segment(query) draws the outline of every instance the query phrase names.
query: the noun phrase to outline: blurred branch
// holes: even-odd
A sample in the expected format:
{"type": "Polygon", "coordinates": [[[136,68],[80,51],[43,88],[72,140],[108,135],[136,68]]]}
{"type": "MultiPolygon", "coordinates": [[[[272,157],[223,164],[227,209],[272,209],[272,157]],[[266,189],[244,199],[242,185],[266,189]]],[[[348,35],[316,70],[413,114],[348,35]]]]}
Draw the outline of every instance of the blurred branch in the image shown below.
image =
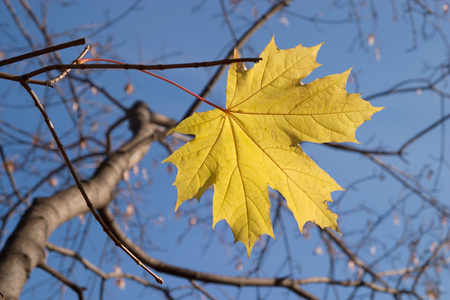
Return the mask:
{"type": "Polygon", "coordinates": [[[206,297],[211,300],[215,300],[215,298],[210,294],[201,286],[193,280],[190,280],[191,283],[193,287],[197,289],[206,297]]]}
{"type": "Polygon", "coordinates": [[[136,0],[125,10],[120,14],[111,20],[102,25],[101,27],[89,34],[90,39],[91,38],[97,35],[109,27],[117,23],[131,12],[137,8],[139,3],[143,1],[141,0],[136,0]]]}
{"type": "Polygon", "coordinates": [[[414,282],[412,287],[413,291],[419,283],[419,281],[420,277],[424,274],[425,270],[431,266],[431,264],[437,256],[440,251],[445,247],[450,246],[450,230],[449,230],[446,235],[445,237],[434,250],[432,254],[430,256],[418,269],[417,275],[415,277],[414,282]]]}
{"type": "Polygon", "coordinates": [[[109,209],[106,207],[99,210],[99,213],[104,221],[113,232],[121,241],[125,245],[135,253],[141,260],[154,269],[167,274],[192,280],[229,285],[240,286],[264,286],[283,287],[291,290],[298,295],[308,299],[319,299],[297,286],[296,281],[284,277],[282,278],[245,278],[219,275],[192,270],[168,264],[152,257],[147,254],[138,246],[132,241],[127,236],[119,227],[109,209]]]}
{"type": "Polygon", "coordinates": [[[60,281],[74,291],[77,295],[79,300],[84,300],[84,298],[83,291],[87,289],[86,288],[78,286],[62,274],[56,270],[49,266],[43,262],[40,262],[38,265],[39,268],[45,271],[60,281]]]}
{"type": "Polygon", "coordinates": [[[329,228],[328,227],[324,229],[324,231],[347,256],[352,261],[366,272],[371,275],[374,279],[375,280],[381,283],[384,287],[388,287],[388,284],[382,279],[370,268],[358,257],[356,256],[344,242],[343,240],[337,237],[335,232],[329,228]]]}
{"type": "MultiPolygon", "coordinates": [[[[77,116],[75,117],[68,102],[65,98],[65,94],[57,85],[56,91],[60,96],[64,103],[67,111],[71,118],[73,123],[79,128],[78,132],[80,136],[80,139],[82,139],[81,127],[82,115],[78,94],[74,85],[70,77],[69,77],[67,81],[72,98],[72,101],[75,102],[77,107],[76,112],[77,116]]],[[[49,34],[47,30],[46,17],[46,8],[43,7],[43,13],[42,17],[43,21],[41,22],[35,12],[26,0],[20,0],[21,5],[35,25],[43,35],[46,45],[52,46],[53,44],[52,38],[49,34]]],[[[48,58],[49,61],[55,61],[61,64],[62,60],[58,52],[52,52],[53,55],[49,55],[48,58]]],[[[51,79],[50,74],[46,74],[50,82],[49,87],[52,83],[51,80],[57,81],[58,77],[54,79],[51,79]]],[[[65,70],[59,77],[63,77],[71,70],[65,70]]],[[[46,64],[43,59],[39,60],[41,66],[45,66],[46,64]]],[[[87,49],[79,56],[82,57],[87,50],[87,49]]]]}
{"type": "Polygon", "coordinates": [[[237,39],[236,33],[230,20],[229,14],[227,10],[225,5],[224,0],[220,0],[220,4],[223,16],[228,29],[231,35],[234,42],[235,43],[239,42],[238,41],[238,37],[237,39]]]}
{"type": "Polygon", "coordinates": [[[450,119],[450,114],[448,114],[436,121],[419,132],[410,138],[400,146],[398,150],[389,151],[379,150],[373,150],[359,149],[350,145],[334,143],[325,143],[324,145],[334,148],[348,151],[360,153],[366,155],[394,155],[403,156],[404,150],[414,142],[429,132],[449,119],[450,119]]]}
{"type": "Polygon", "coordinates": [[[313,17],[303,15],[289,9],[286,9],[285,12],[287,14],[302,20],[304,20],[311,23],[316,23],[331,24],[336,25],[349,23],[351,20],[351,15],[350,15],[343,19],[331,20],[333,19],[325,19],[321,17],[317,16],[311,16],[313,17]]]}
{"type": "MultiPolygon", "coordinates": [[[[16,25],[30,47],[32,49],[36,51],[37,50],[35,45],[34,45],[32,36],[28,33],[13,7],[10,2],[9,0],[3,0],[3,1],[7,8],[16,25]]],[[[39,57],[38,55],[38,59],[40,59],[39,57]]],[[[41,63],[43,62],[41,59],[41,63]]]]}
{"type": "Polygon", "coordinates": [[[397,150],[395,151],[375,150],[360,149],[346,144],[330,143],[324,143],[324,145],[330,147],[347,151],[360,153],[363,154],[387,155],[399,155],[403,154],[401,152],[397,150]]]}
{"type": "Polygon", "coordinates": [[[399,149],[398,152],[401,154],[408,146],[421,137],[432,130],[439,125],[443,123],[447,120],[450,119],[450,114],[448,114],[446,115],[427,127],[422,130],[418,133],[405,142],[399,149]]]}
{"type": "Polygon", "coordinates": [[[364,35],[362,28],[361,20],[361,16],[360,16],[354,0],[349,0],[349,3],[351,7],[355,21],[357,30],[357,39],[359,40],[361,48],[365,50],[365,51],[369,51],[365,42],[367,41],[366,37],[364,35]]]}
{"type": "Polygon", "coordinates": [[[11,186],[13,189],[14,193],[19,200],[24,204],[29,207],[29,204],[27,200],[21,196],[13,176],[12,174],[10,165],[5,156],[2,145],[0,143],[0,154],[3,162],[3,166],[8,176],[9,181],[10,179],[11,186]]]}
{"type": "Polygon", "coordinates": [[[124,112],[126,113],[128,110],[121,102],[104,88],[98,85],[91,80],[87,78],[85,78],[71,74],[70,77],[75,79],[75,80],[89,84],[91,88],[94,88],[100,93],[107,99],[109,100],[116,106],[124,112]]]}
{"type": "Polygon", "coordinates": [[[442,91],[437,89],[436,85],[447,78],[450,73],[447,71],[443,73],[443,74],[433,81],[426,79],[410,79],[402,81],[396,84],[387,90],[370,95],[367,97],[365,97],[365,100],[370,101],[374,100],[376,98],[383,97],[388,95],[404,93],[409,93],[413,92],[417,93],[419,91],[423,92],[424,91],[429,90],[433,91],[442,96],[449,98],[450,94],[447,94],[442,91]],[[424,82],[425,84],[420,86],[416,86],[407,88],[400,88],[403,86],[415,82],[424,82]]]}
{"type": "Polygon", "coordinates": [[[407,294],[411,294],[415,295],[415,292],[406,290],[400,290],[386,286],[383,286],[370,282],[358,280],[353,281],[349,280],[337,280],[327,277],[311,277],[311,278],[296,280],[296,282],[303,284],[308,284],[327,283],[327,284],[344,286],[353,287],[362,287],[364,286],[369,288],[374,291],[381,292],[393,295],[407,294]]]}
{"type": "Polygon", "coordinates": [[[355,281],[342,281],[336,280],[326,277],[316,277],[301,279],[290,279],[285,277],[277,278],[248,278],[228,276],[224,276],[187,269],[165,263],[147,255],[144,251],[127,237],[122,231],[118,225],[109,209],[105,207],[99,210],[99,213],[114,233],[121,241],[125,245],[132,250],[144,262],[156,270],[167,274],[192,280],[221,284],[239,286],[264,286],[283,287],[306,299],[319,299],[315,296],[310,294],[300,287],[301,285],[323,283],[328,283],[345,286],[352,286],[356,287],[365,286],[377,291],[394,295],[405,294],[416,294],[412,291],[391,289],[386,282],[376,273],[362,262],[356,255],[351,252],[347,246],[326,229],[325,231],[353,261],[371,275],[375,280],[379,281],[382,285],[359,280],[355,281]]]}
{"type": "Polygon", "coordinates": [[[121,277],[130,279],[143,285],[149,287],[165,292],[167,290],[159,285],[153,284],[141,277],[136,276],[131,274],[120,272],[114,271],[116,272],[106,273],[100,268],[95,265],[87,259],[71,249],[70,249],[55,245],[51,243],[47,242],[45,247],[50,251],[52,251],[68,257],[71,257],[82,264],[85,268],[91,271],[95,274],[101,278],[105,280],[112,278],[116,278],[121,277]]]}
{"type": "Polygon", "coordinates": [[[367,157],[385,170],[404,186],[420,197],[424,201],[429,204],[442,214],[442,215],[446,217],[450,217],[450,211],[449,207],[437,201],[434,197],[425,195],[425,192],[429,194],[428,191],[422,192],[423,188],[418,188],[414,186],[404,179],[389,165],[369,154],[366,154],[367,157]]]}

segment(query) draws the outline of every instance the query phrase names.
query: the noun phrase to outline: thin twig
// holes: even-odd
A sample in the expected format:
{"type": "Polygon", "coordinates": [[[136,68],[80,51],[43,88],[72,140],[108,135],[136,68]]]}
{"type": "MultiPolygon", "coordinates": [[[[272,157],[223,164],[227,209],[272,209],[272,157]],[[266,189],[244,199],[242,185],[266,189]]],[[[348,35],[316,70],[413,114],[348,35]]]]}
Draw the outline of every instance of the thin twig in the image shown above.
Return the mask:
{"type": "MultiPolygon", "coordinates": [[[[83,118],[81,114],[81,106],[76,92],[75,91],[75,87],[73,83],[69,77],[68,83],[70,91],[72,94],[72,98],[77,106],[76,112],[78,115],[76,119],[74,118],[71,107],[68,105],[68,101],[64,99],[62,91],[57,87],[57,92],[61,97],[69,115],[79,131],[81,133],[81,124],[83,118]]],[[[45,21],[45,17],[43,15],[43,22],[40,22],[38,17],[35,12],[27,1],[28,0],[18,0],[31,19],[39,29],[44,37],[45,43],[49,46],[53,46],[53,42],[51,37],[48,33],[47,29],[47,25],[45,21]]],[[[58,52],[54,52],[53,56],[57,63],[61,64],[63,63],[58,52]]],[[[41,58],[41,65],[43,66],[47,65],[41,58]]],[[[51,76],[50,74],[47,74],[48,79],[50,80],[51,76]]],[[[52,60],[52,56],[49,56],[49,59],[52,60]]]]}
{"type": "MultiPolygon", "coordinates": [[[[65,69],[60,75],[53,79],[48,81],[49,86],[50,86],[62,79],[72,70],[70,69],[65,69]]],[[[86,55],[89,50],[89,45],[85,47],[85,48],[82,52],[77,58],[77,59],[72,62],[72,66],[73,65],[77,64],[77,61],[86,55]]]]}
{"type": "Polygon", "coordinates": [[[200,292],[204,294],[207,298],[211,300],[215,300],[215,298],[209,293],[200,285],[193,280],[191,279],[190,281],[194,288],[198,289],[200,292]]]}
{"type": "Polygon", "coordinates": [[[384,287],[388,287],[388,284],[381,278],[371,269],[367,267],[365,263],[354,253],[353,253],[343,241],[337,237],[335,235],[330,228],[328,228],[328,227],[323,230],[348,257],[351,260],[374,278],[374,280],[379,281],[384,287]]]}
{"type": "Polygon", "coordinates": [[[25,199],[21,196],[13,176],[5,155],[3,149],[2,145],[0,145],[0,154],[3,161],[4,168],[7,173],[9,179],[14,192],[14,193],[19,200],[28,207],[29,207],[29,204],[26,199],[25,199]]]}
{"type": "Polygon", "coordinates": [[[163,70],[168,69],[191,68],[209,67],[219,65],[228,65],[232,63],[245,62],[257,62],[261,60],[261,58],[240,58],[236,59],[226,59],[214,61],[196,62],[190,63],[168,64],[147,65],[139,64],[83,64],[81,59],[77,65],[67,64],[57,64],[44,67],[23,75],[23,77],[27,78],[31,78],[37,75],[48,72],[54,70],[77,69],[122,69],[129,70],[127,69],[144,70],[163,70]]]}
{"type": "Polygon", "coordinates": [[[53,251],[62,255],[72,257],[83,265],[87,269],[91,271],[98,276],[105,280],[112,278],[116,278],[120,277],[130,279],[149,287],[156,289],[163,292],[166,292],[166,289],[158,285],[152,284],[143,278],[126,273],[116,271],[108,273],[105,272],[100,268],[95,265],[87,259],[75,251],[71,249],[69,249],[46,242],[46,247],[49,251],[53,251]]]}
{"type": "Polygon", "coordinates": [[[448,71],[444,71],[439,77],[432,81],[428,79],[419,78],[415,78],[402,81],[394,85],[390,88],[381,92],[376,93],[363,98],[368,101],[372,101],[377,98],[383,97],[389,95],[404,93],[408,93],[412,92],[415,93],[419,90],[423,92],[427,90],[431,90],[443,96],[449,97],[450,95],[446,94],[441,91],[437,90],[436,87],[440,82],[446,80],[450,75],[448,71]],[[407,85],[413,83],[423,83],[423,86],[417,85],[418,86],[407,87],[403,88],[403,86],[407,85]]]}
{"type": "Polygon", "coordinates": [[[72,73],[70,78],[73,78],[79,81],[84,82],[90,85],[90,87],[97,89],[98,92],[102,94],[116,106],[126,113],[128,110],[119,100],[114,97],[104,88],[96,84],[91,80],[77,76],[72,73]]]}
{"type": "Polygon", "coordinates": [[[443,123],[448,119],[450,119],[450,114],[448,114],[446,115],[418,133],[411,138],[402,145],[399,150],[399,153],[402,153],[408,146],[421,137],[433,129],[437,126],[443,123]]]}
{"type": "Polygon", "coordinates": [[[36,51],[31,52],[21,55],[2,60],[0,62],[0,67],[6,65],[18,62],[23,60],[42,55],[53,52],[71,47],[77,46],[85,44],[85,40],[86,39],[82,38],[76,40],[41,49],[36,51]]]}
{"type": "Polygon", "coordinates": [[[83,291],[87,289],[86,288],[78,286],[62,274],[56,270],[46,264],[42,262],[38,264],[38,267],[45,271],[51,275],[56,278],[74,291],[78,296],[78,300],[83,300],[84,298],[83,291]]]}
{"type": "Polygon", "coordinates": [[[357,152],[362,154],[366,154],[387,155],[402,155],[401,151],[397,150],[392,151],[378,150],[373,150],[361,149],[348,145],[344,144],[332,143],[324,143],[324,145],[330,147],[334,148],[353,152],[357,152]]]}
{"type": "Polygon", "coordinates": [[[432,254],[423,264],[419,269],[417,273],[415,276],[414,282],[412,286],[412,290],[415,290],[419,282],[420,277],[424,274],[425,270],[432,266],[432,262],[436,257],[441,250],[446,246],[450,245],[450,231],[448,231],[446,236],[444,240],[440,243],[440,245],[436,247],[432,254]]]}
{"type": "Polygon", "coordinates": [[[143,0],[137,0],[129,7],[117,16],[110,20],[105,22],[101,27],[92,32],[88,35],[91,39],[112,25],[117,24],[121,19],[125,17],[131,12],[136,9],[138,5],[143,0]]]}
{"type": "Polygon", "coordinates": [[[369,159],[380,166],[381,168],[385,170],[404,186],[414,193],[427,203],[429,204],[442,214],[443,216],[448,217],[450,216],[450,209],[446,206],[438,201],[433,197],[425,195],[429,191],[421,191],[422,187],[414,187],[411,183],[404,179],[398,174],[399,172],[394,170],[390,165],[385,163],[379,159],[369,154],[365,154],[369,159]]]}
{"type": "Polygon", "coordinates": [[[116,122],[109,127],[105,134],[106,138],[106,144],[105,151],[108,155],[110,154],[112,150],[111,149],[111,132],[117,127],[124,122],[127,118],[127,116],[124,116],[116,121],[116,122]]]}
{"type": "Polygon", "coordinates": [[[231,35],[232,35],[233,41],[235,43],[239,42],[238,41],[236,34],[236,33],[230,20],[229,15],[226,9],[225,5],[224,0],[220,0],[220,2],[222,13],[224,17],[225,22],[231,35]]]}

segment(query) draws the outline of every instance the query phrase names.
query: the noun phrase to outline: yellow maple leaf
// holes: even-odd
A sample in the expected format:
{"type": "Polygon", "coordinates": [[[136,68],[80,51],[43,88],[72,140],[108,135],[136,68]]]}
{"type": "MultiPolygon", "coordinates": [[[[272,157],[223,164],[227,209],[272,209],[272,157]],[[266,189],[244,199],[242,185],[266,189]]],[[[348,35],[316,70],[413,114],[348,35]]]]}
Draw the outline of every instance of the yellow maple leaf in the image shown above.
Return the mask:
{"type": "Polygon", "coordinates": [[[195,197],[199,200],[208,187],[214,183],[213,210],[213,228],[218,221],[225,219],[233,231],[235,242],[240,241],[246,246],[249,255],[254,244],[262,234],[267,234],[274,237],[270,216],[270,203],[268,193],[268,186],[282,194],[298,223],[300,232],[307,221],[314,222],[323,228],[328,227],[338,231],[337,216],[329,210],[327,202],[332,201],[330,192],[342,189],[330,176],[313,162],[301,149],[298,142],[357,142],[354,131],[374,113],[382,109],[372,107],[370,103],[361,99],[359,94],[348,94],[344,88],[350,71],[321,78],[305,85],[301,81],[317,67],[316,56],[320,46],[305,48],[300,45],[292,49],[279,50],[273,38],[261,55],[262,61],[247,71],[241,64],[230,65],[228,76],[226,109],[217,109],[192,115],[171,131],[195,135],[195,139],[180,148],[164,161],[173,163],[179,170],[174,184],[178,191],[176,210],[184,201],[195,197]]]}

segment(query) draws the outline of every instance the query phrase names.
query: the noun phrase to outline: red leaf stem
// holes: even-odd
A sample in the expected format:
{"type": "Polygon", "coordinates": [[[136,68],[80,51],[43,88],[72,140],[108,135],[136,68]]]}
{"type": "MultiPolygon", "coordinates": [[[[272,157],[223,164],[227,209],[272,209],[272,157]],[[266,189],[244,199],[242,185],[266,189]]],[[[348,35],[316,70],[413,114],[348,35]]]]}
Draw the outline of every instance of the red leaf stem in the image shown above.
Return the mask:
{"type": "MultiPolygon", "coordinates": [[[[219,106],[214,104],[202,97],[189,90],[178,84],[170,80],[158,75],[145,70],[138,70],[140,71],[157,78],[161,80],[165,81],[177,87],[193,96],[207,104],[211,106],[220,110],[225,111],[225,109],[219,106]]],[[[83,64],[87,62],[96,61],[100,61],[114,63],[124,65],[126,64],[124,63],[108,59],[96,58],[83,58],[85,59],[81,59],[77,60],[77,64],[83,64]]]]}

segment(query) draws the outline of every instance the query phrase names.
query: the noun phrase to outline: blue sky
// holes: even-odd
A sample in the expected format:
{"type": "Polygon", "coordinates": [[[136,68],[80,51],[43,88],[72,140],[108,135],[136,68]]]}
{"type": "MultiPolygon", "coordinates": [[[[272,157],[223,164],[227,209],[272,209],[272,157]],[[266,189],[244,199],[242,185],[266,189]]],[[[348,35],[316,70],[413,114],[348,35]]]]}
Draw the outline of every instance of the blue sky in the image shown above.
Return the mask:
{"type": "MultiPolygon", "coordinates": [[[[428,77],[431,73],[426,68],[440,63],[448,54],[448,50],[437,35],[425,40],[418,34],[417,49],[410,51],[414,38],[407,15],[400,4],[393,13],[391,1],[376,2],[378,17],[376,24],[372,23],[369,6],[359,6],[364,41],[360,45],[356,24],[313,24],[295,17],[292,12],[325,20],[344,20],[350,10],[332,5],[330,1],[293,1],[287,12],[277,14],[252,36],[241,56],[256,57],[274,35],[279,48],[290,48],[298,45],[313,46],[324,42],[316,60],[322,65],[309,76],[306,81],[352,69],[352,78],[347,85],[347,91],[362,93],[362,99],[387,89],[402,80],[428,77]],[[373,45],[367,44],[371,33],[376,38],[373,45]]],[[[63,2],[51,1],[47,11],[49,33],[70,33],[56,40],[55,44],[84,36],[91,45],[99,44],[106,48],[111,42],[111,49],[103,57],[130,63],[176,63],[222,59],[234,43],[223,19],[219,1],[198,1],[142,1],[137,9],[104,31],[92,36],[99,24],[120,14],[130,3],[123,1],[80,1],[65,7],[63,2]],[[71,29],[79,26],[85,28],[77,33],[71,29]]],[[[233,245],[232,233],[222,220],[212,233],[211,205],[212,191],[206,193],[201,203],[184,203],[181,207],[182,216],[178,219],[175,214],[176,189],[172,184],[176,175],[176,168],[160,163],[169,153],[158,144],[154,145],[139,167],[147,169],[152,182],[135,193],[128,193],[124,184],[116,205],[123,211],[131,201],[137,201],[140,219],[131,220],[131,224],[150,224],[145,232],[149,254],[172,264],[203,271],[231,275],[243,275],[255,266],[255,259],[247,260],[245,248],[240,244],[233,245]],[[189,228],[188,223],[198,207],[197,225],[189,228]]],[[[322,145],[302,144],[304,150],[348,192],[333,192],[333,199],[340,199],[330,207],[340,214],[339,223],[345,238],[352,242],[357,240],[378,214],[388,211],[393,202],[403,199],[401,210],[409,213],[421,209],[421,202],[379,167],[361,155],[331,149],[322,145]],[[369,178],[354,189],[352,184],[362,178],[369,178]]],[[[415,92],[387,96],[374,99],[372,105],[386,108],[360,127],[356,134],[360,148],[394,150],[406,140],[448,112],[448,105],[434,94],[425,91],[420,94],[415,92]]],[[[292,275],[296,278],[327,276],[328,257],[314,254],[318,247],[324,248],[318,228],[311,227],[309,240],[299,234],[295,219],[284,211],[284,228],[276,227],[276,241],[270,242],[271,254],[265,258],[260,277],[292,275]],[[284,235],[288,241],[295,268],[293,275],[287,266],[281,266],[286,256],[284,235]]],[[[104,71],[94,80],[129,106],[137,99],[144,99],[153,110],[179,120],[193,101],[192,97],[165,83],[137,71],[104,71]],[[123,88],[128,82],[134,86],[134,94],[126,95],[123,88]]],[[[384,161],[411,174],[411,181],[420,180],[423,170],[438,170],[443,128],[438,127],[408,148],[405,162],[397,157],[379,157],[384,161]]],[[[94,224],[81,251],[95,263],[104,263],[106,271],[112,271],[115,264],[130,273],[142,275],[141,270],[117,249],[107,246],[108,252],[99,259],[105,244],[103,232],[94,224]]],[[[401,218],[398,225],[392,213],[379,228],[377,234],[358,253],[369,262],[374,260],[383,246],[388,248],[400,238],[406,225],[401,218]],[[380,250],[372,254],[374,244],[380,250]]],[[[165,70],[157,73],[199,93],[216,69],[165,70]]],[[[22,128],[32,128],[43,125],[37,112],[31,108],[1,112],[0,117],[22,128]]],[[[17,47],[19,53],[29,50],[5,10],[4,4],[0,4],[0,20],[9,26],[11,37],[0,35],[0,50],[17,47]]],[[[42,293],[55,300],[57,293],[49,285],[37,290],[45,273],[35,270],[25,290],[23,299],[41,298],[42,293]]],[[[239,4],[232,16],[237,36],[241,35],[254,19],[252,11],[256,2],[239,4]]],[[[114,286],[111,279],[106,285],[111,286],[106,295],[108,299],[139,299],[146,291],[129,281],[123,291],[114,286]]],[[[450,191],[448,157],[436,187],[433,180],[420,182],[425,188],[436,188],[435,197],[444,202],[450,191]]],[[[53,234],[50,241],[70,246],[70,238],[88,226],[76,220],[53,234]]],[[[48,109],[55,127],[62,134],[72,127],[62,106],[56,104],[48,109]]],[[[97,299],[99,282],[78,265],[73,280],[85,283],[83,278],[88,278],[91,299],[97,299]]],[[[211,102],[224,106],[226,80],[224,76],[208,97],[211,102]]],[[[435,211],[426,209],[411,227],[422,228],[436,220],[435,211]]],[[[19,88],[0,82],[0,88],[19,95],[14,104],[26,105],[30,100],[19,88]]],[[[233,298],[256,299],[255,289],[245,289],[239,295],[234,287],[226,290],[233,298]]],[[[389,261],[385,261],[375,269],[384,270],[391,263],[401,268],[405,253],[403,249],[389,261]]],[[[116,108],[110,115],[97,119],[100,129],[113,123],[121,113],[116,108]]],[[[344,256],[337,264],[344,274],[342,278],[353,278],[355,271],[351,270],[344,256]]],[[[82,46],[61,52],[64,61],[70,62],[80,53],[82,46]]],[[[84,94],[86,102],[112,105],[100,96],[88,92],[84,94]]],[[[24,21],[36,42],[42,42],[42,37],[25,16],[24,21]]],[[[162,274],[168,286],[190,283],[162,274]]],[[[304,287],[319,297],[323,297],[323,285],[304,287]]],[[[211,284],[208,288],[219,300],[227,297],[211,284]]],[[[116,147],[127,134],[124,126],[116,135],[116,147]]],[[[262,15],[269,6],[265,3],[258,3],[258,14],[262,15]]],[[[34,196],[53,193],[53,189],[48,186],[34,196]]],[[[70,266],[68,261],[55,259],[55,266],[70,266]]],[[[94,167],[87,163],[83,172],[87,177],[94,167]]],[[[36,88],[38,94],[44,96],[53,91],[36,88]]],[[[30,70],[37,64],[21,64],[20,68],[30,70]]],[[[66,291],[64,299],[75,299],[72,291],[66,291]]],[[[141,178],[132,174],[130,184],[135,184],[141,178]]],[[[274,289],[270,295],[284,295],[282,290],[274,289]]],[[[256,245],[252,255],[257,256],[261,246],[256,245]]],[[[40,6],[32,2],[33,8],[40,14],[40,6]]],[[[65,142],[70,143],[71,134],[65,134],[65,142]]],[[[342,291],[342,300],[352,290],[342,291]]],[[[391,299],[378,293],[378,299],[391,299]]],[[[139,238],[138,233],[129,232],[132,237],[139,238]]],[[[448,82],[441,87],[448,92],[448,82]]],[[[203,104],[199,110],[211,109],[203,104]]],[[[159,293],[150,299],[159,299],[159,293]]],[[[26,15],[16,7],[22,17],[26,15]]],[[[446,272],[443,282],[449,279],[446,272]]]]}

